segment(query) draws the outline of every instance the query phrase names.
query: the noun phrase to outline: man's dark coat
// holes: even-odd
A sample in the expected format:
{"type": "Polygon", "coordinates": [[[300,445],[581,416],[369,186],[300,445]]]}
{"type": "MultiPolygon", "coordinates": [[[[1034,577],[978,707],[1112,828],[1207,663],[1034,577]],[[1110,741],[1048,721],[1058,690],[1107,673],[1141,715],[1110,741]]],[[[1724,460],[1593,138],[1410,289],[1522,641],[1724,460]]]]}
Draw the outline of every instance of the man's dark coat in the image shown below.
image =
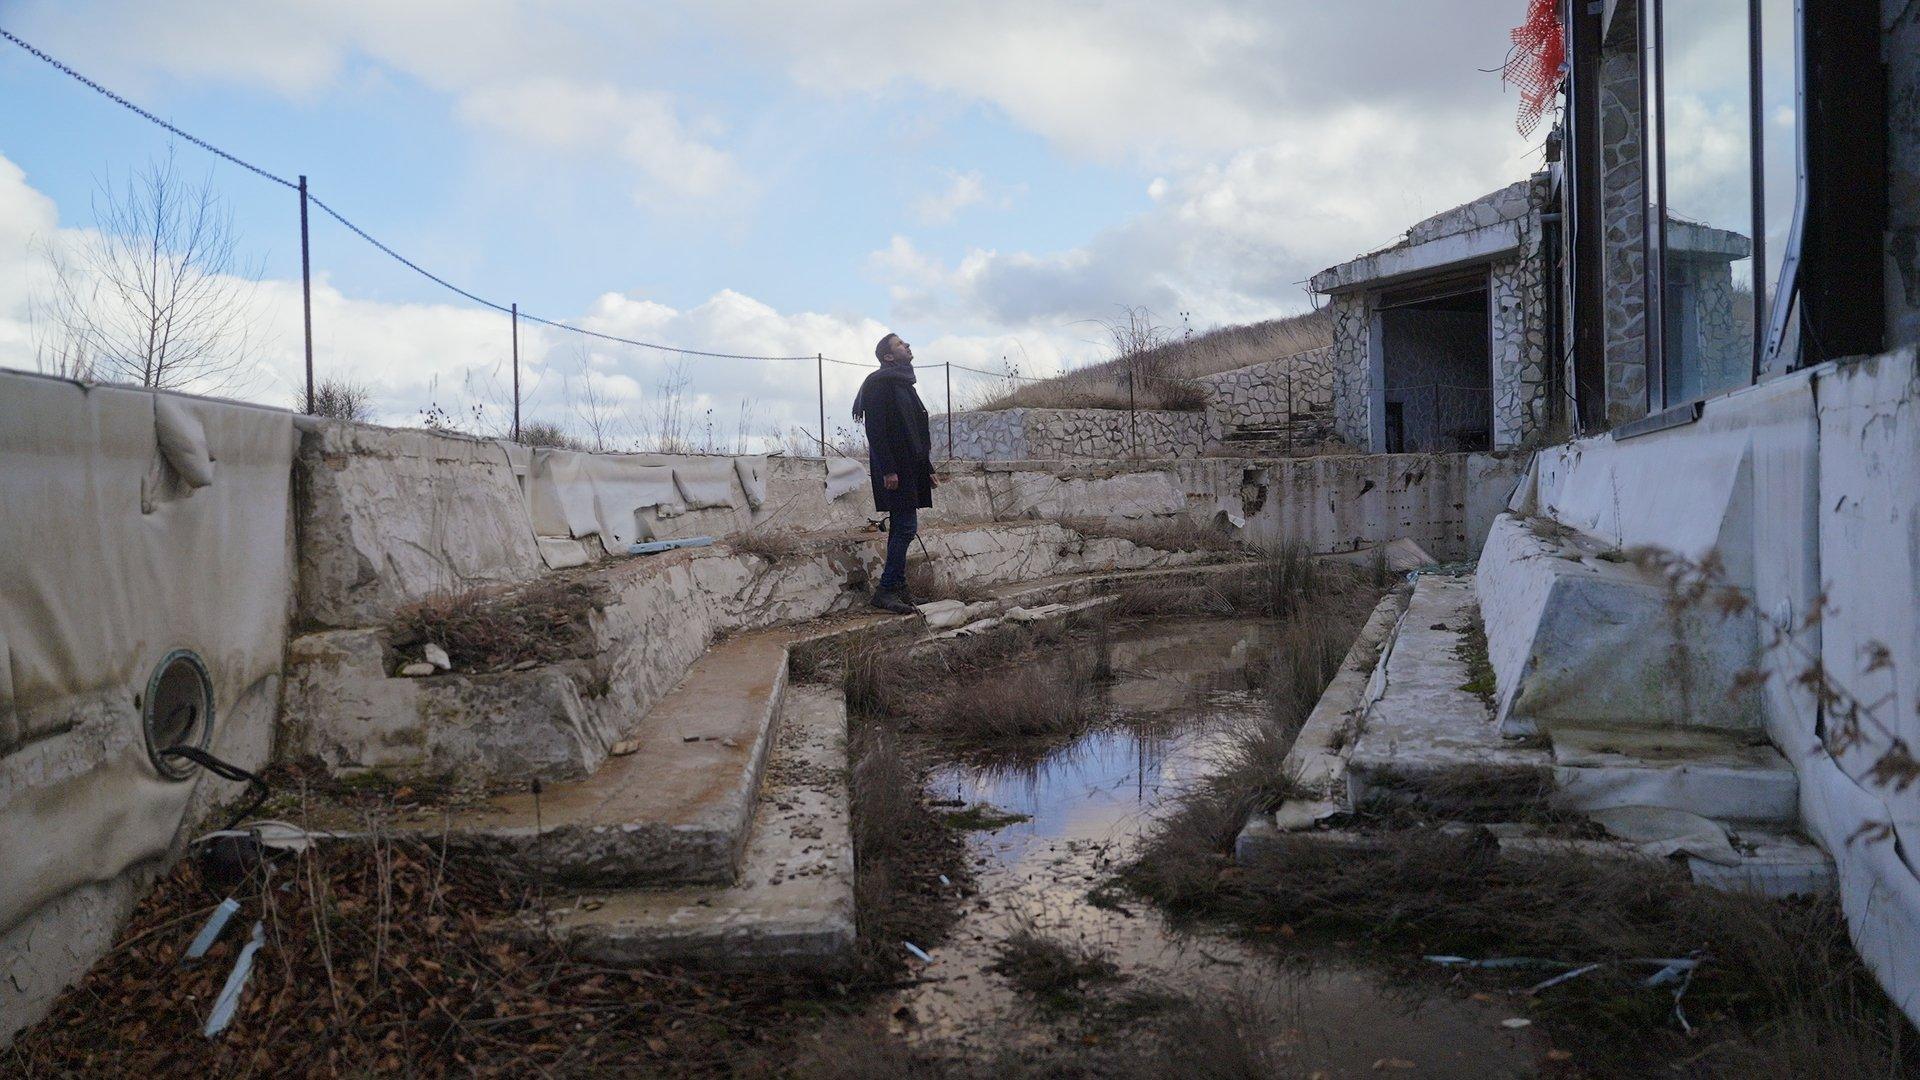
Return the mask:
{"type": "Polygon", "coordinates": [[[932,466],[930,456],[931,441],[928,414],[915,389],[911,364],[889,363],[868,376],[855,399],[853,414],[863,419],[869,447],[871,479],[876,510],[887,511],[932,507],[932,466]],[[898,489],[886,490],[883,479],[888,474],[899,475],[898,489]]]}

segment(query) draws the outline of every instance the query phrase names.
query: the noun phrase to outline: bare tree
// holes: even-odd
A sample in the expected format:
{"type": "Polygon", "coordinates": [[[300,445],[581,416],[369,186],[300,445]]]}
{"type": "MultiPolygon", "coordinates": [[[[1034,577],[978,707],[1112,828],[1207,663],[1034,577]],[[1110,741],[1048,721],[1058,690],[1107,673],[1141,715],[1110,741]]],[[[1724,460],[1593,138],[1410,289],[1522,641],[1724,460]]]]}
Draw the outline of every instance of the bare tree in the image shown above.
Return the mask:
{"type": "MultiPolygon", "coordinates": [[[[366,385],[344,377],[330,376],[321,379],[315,387],[312,412],[316,416],[355,422],[368,422],[372,416],[372,392],[366,385]]],[[[304,392],[301,400],[295,407],[305,407],[304,392]]]]}
{"type": "Polygon", "coordinates": [[[585,449],[603,453],[613,449],[622,436],[629,434],[632,423],[631,417],[609,398],[595,380],[587,350],[582,346],[576,350],[575,359],[578,372],[577,389],[570,377],[563,379],[565,393],[583,434],[578,440],[585,449]]]}
{"type": "Polygon", "coordinates": [[[687,398],[691,379],[689,359],[682,357],[663,372],[655,388],[654,399],[641,425],[643,443],[648,449],[663,453],[694,453],[696,421],[687,398]]]}
{"type": "Polygon", "coordinates": [[[240,263],[232,214],[208,181],[196,183],[177,175],[171,153],[115,186],[110,177],[100,180],[92,205],[96,226],[65,252],[49,247],[52,295],[40,310],[51,334],[98,379],[155,388],[180,388],[206,392],[229,392],[243,388],[257,372],[249,354],[253,327],[258,318],[254,286],[259,269],[240,263]]]}

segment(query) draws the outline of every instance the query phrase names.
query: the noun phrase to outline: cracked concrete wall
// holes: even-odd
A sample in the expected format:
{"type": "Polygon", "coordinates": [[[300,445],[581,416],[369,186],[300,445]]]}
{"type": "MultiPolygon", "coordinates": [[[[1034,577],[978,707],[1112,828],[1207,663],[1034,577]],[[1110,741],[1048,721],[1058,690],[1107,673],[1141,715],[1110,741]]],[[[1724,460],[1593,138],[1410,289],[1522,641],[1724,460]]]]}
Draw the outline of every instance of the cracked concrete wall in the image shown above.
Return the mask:
{"type": "Polygon", "coordinates": [[[322,421],[304,433],[296,460],[295,506],[299,540],[300,618],[304,624],[337,627],[366,625],[386,617],[400,604],[442,591],[530,580],[544,571],[517,482],[503,450],[492,441],[451,434],[322,421]]]}
{"type": "MultiPolygon", "coordinates": [[[[775,560],[714,547],[609,563],[595,573],[608,587],[610,598],[591,618],[592,643],[584,656],[522,671],[409,678],[389,673],[385,637],[380,629],[317,632],[295,639],[289,651],[289,672],[280,725],[281,754],[315,756],[330,769],[347,774],[368,769],[399,773],[450,774],[471,780],[584,777],[600,765],[613,745],[678,684],[715,639],[723,635],[808,621],[833,612],[862,608],[884,557],[884,540],[876,537],[775,560]]],[[[938,575],[966,585],[992,586],[1085,572],[1193,565],[1216,557],[1207,552],[1163,552],[1114,538],[1089,537],[1048,522],[1011,522],[928,534],[913,562],[930,561],[938,575]]]]}

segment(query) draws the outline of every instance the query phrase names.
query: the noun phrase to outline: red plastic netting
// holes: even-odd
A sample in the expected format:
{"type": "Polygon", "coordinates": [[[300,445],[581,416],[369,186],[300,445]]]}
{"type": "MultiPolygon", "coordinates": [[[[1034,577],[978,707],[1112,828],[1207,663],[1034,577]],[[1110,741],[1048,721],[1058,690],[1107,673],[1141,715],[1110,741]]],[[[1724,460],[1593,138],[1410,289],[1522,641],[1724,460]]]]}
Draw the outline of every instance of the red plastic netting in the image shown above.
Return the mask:
{"type": "Polygon", "coordinates": [[[1514,46],[1502,74],[1502,82],[1516,85],[1521,95],[1517,119],[1518,130],[1524,135],[1531,135],[1538,125],[1548,101],[1558,90],[1565,65],[1565,46],[1563,30],[1557,12],[1557,0],[1530,0],[1526,21],[1512,31],[1510,36],[1514,46]]]}

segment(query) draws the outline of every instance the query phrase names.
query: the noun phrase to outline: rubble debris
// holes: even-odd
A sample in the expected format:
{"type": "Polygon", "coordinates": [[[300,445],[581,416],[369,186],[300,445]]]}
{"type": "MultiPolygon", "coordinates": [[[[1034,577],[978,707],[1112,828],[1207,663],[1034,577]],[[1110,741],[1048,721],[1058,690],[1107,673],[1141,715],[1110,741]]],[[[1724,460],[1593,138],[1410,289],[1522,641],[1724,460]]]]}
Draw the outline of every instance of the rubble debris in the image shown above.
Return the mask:
{"type": "Polygon", "coordinates": [[[422,645],[422,656],[426,662],[443,671],[452,671],[452,662],[445,649],[435,643],[429,642],[422,645]]]}
{"type": "Polygon", "coordinates": [[[210,1039],[222,1033],[231,1023],[241,995],[253,971],[255,956],[265,942],[264,921],[256,921],[247,944],[243,947],[216,1000],[203,1031],[204,1036],[210,1039]]]}

